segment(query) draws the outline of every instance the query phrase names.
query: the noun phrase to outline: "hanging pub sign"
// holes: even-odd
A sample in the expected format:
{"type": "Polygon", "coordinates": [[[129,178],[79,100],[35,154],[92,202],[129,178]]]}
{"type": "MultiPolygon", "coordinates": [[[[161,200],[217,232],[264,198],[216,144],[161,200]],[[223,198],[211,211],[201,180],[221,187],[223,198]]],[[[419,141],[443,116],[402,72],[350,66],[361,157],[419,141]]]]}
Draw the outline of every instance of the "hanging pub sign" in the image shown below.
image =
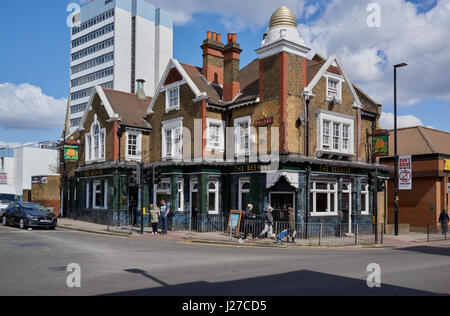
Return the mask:
{"type": "Polygon", "coordinates": [[[400,155],[398,165],[399,163],[399,175],[398,173],[399,181],[399,189],[402,190],[412,190],[412,157],[410,156],[401,156],[400,155]]]}
{"type": "Polygon", "coordinates": [[[387,131],[382,130],[378,130],[373,132],[373,154],[375,157],[379,157],[388,156],[389,154],[389,135],[387,131]]]}
{"type": "Polygon", "coordinates": [[[79,157],[79,148],[78,146],[70,145],[65,145],[64,148],[64,159],[68,161],[78,161],[79,157]]]}

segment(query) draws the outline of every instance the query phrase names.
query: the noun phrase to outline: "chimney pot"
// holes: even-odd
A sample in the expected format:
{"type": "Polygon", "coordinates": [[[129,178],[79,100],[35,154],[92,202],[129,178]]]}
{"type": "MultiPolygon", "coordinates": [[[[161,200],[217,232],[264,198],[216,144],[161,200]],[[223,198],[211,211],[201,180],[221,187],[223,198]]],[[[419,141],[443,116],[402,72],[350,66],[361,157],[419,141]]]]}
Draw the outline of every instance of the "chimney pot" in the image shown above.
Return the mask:
{"type": "Polygon", "coordinates": [[[211,31],[207,31],[207,39],[211,39],[211,31]]]}
{"type": "Polygon", "coordinates": [[[217,34],[217,41],[220,42],[221,42],[221,34],[217,34]]]}
{"type": "Polygon", "coordinates": [[[139,100],[146,100],[146,98],[147,98],[144,90],[144,86],[145,80],[141,79],[138,79],[136,80],[137,84],[137,95],[139,100]]]}
{"type": "Polygon", "coordinates": [[[232,41],[233,43],[237,43],[237,34],[232,34],[232,41]]]}
{"type": "Polygon", "coordinates": [[[229,43],[227,44],[231,43],[232,39],[232,34],[230,33],[228,33],[227,43],[229,43]]]}
{"type": "Polygon", "coordinates": [[[214,31],[212,34],[212,40],[216,41],[217,39],[217,35],[214,31]]]}

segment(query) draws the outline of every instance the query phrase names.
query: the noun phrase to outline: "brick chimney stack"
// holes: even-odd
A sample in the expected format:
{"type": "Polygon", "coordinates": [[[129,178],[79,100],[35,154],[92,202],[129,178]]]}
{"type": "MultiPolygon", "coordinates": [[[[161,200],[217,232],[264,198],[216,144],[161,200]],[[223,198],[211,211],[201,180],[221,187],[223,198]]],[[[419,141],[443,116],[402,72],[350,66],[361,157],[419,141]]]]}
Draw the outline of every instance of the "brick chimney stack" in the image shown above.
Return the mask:
{"type": "Polygon", "coordinates": [[[223,85],[224,75],[224,58],[223,51],[224,45],[221,41],[221,35],[214,32],[208,31],[207,34],[207,39],[203,43],[201,47],[203,51],[203,75],[207,81],[212,82],[223,85]]]}
{"type": "Polygon", "coordinates": [[[242,52],[242,50],[237,42],[237,35],[233,33],[229,33],[227,39],[227,44],[224,48],[223,52],[224,56],[224,77],[223,98],[225,102],[229,102],[233,100],[240,92],[240,55],[242,52]]]}

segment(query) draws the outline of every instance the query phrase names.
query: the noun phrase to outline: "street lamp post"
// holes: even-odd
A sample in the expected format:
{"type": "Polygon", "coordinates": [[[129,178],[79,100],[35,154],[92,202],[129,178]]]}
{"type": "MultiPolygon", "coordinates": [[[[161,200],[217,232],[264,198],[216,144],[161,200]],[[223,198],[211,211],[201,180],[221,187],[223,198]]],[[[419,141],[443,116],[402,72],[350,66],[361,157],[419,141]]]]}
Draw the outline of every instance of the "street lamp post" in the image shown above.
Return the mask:
{"type": "Polygon", "coordinates": [[[398,163],[398,154],[397,131],[397,69],[408,65],[405,63],[400,64],[394,65],[394,139],[395,161],[395,198],[394,202],[395,224],[395,236],[399,236],[399,183],[398,172],[399,168],[398,163]]]}

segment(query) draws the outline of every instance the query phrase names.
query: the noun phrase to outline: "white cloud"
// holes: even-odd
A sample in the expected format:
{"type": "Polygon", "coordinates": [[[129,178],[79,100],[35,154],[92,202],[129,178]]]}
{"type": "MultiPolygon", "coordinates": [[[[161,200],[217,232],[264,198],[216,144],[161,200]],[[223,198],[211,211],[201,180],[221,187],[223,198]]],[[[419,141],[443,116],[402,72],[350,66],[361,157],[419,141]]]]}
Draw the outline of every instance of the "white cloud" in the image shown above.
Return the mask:
{"type": "Polygon", "coordinates": [[[56,99],[50,96],[45,95],[40,88],[29,84],[24,84],[16,85],[9,83],[0,84],[0,127],[8,129],[37,129],[42,130],[56,128],[63,128],[67,104],[67,99],[56,99]]]}
{"type": "Polygon", "coordinates": [[[450,80],[450,72],[444,70],[450,63],[450,43],[447,38],[450,28],[450,0],[439,0],[436,6],[425,14],[418,13],[417,7],[413,4],[404,0],[376,0],[381,8],[381,28],[371,28],[367,26],[367,18],[369,14],[366,9],[370,1],[350,0],[331,0],[320,19],[307,25],[303,24],[299,26],[300,33],[315,52],[328,56],[335,53],[341,58],[346,69],[353,81],[359,85],[378,102],[384,104],[393,102],[393,65],[402,62],[408,63],[408,67],[400,69],[398,74],[399,104],[405,106],[416,104],[425,99],[434,98],[444,100],[450,100],[450,91],[446,85],[450,80]]]}
{"type": "MultiPolygon", "coordinates": [[[[424,126],[423,122],[417,117],[413,115],[406,115],[402,116],[398,116],[398,121],[397,119],[398,127],[399,128],[411,127],[420,126],[424,126]]],[[[392,113],[385,113],[383,112],[380,118],[380,124],[383,129],[385,129],[389,130],[394,129],[394,114],[392,113]]]]}
{"type": "Polygon", "coordinates": [[[211,0],[207,1],[203,0],[174,0],[170,1],[164,0],[148,0],[148,1],[165,10],[173,14],[175,23],[179,25],[183,25],[192,21],[195,14],[208,13],[221,15],[223,17],[218,21],[223,24],[231,31],[238,31],[248,27],[251,28],[260,28],[267,24],[273,12],[280,6],[284,5],[289,7],[299,16],[304,13],[304,6],[305,0],[282,0],[278,1],[268,0],[211,0]]]}

